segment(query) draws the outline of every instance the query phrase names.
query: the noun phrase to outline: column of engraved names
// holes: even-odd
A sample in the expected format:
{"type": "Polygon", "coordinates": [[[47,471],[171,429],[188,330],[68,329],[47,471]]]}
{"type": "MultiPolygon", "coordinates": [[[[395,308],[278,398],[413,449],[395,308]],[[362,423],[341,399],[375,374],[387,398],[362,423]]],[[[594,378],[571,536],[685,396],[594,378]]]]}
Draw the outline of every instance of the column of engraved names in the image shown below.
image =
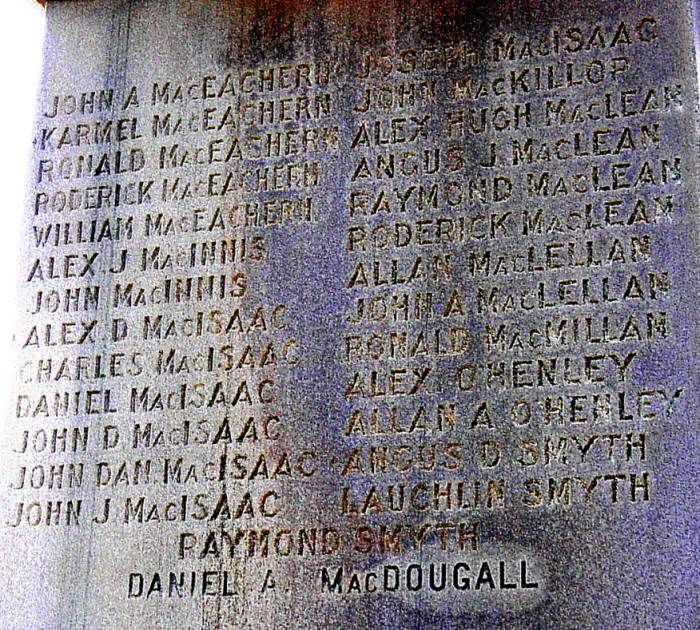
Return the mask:
{"type": "Polygon", "coordinates": [[[115,91],[109,89],[47,97],[40,114],[32,166],[35,186],[25,237],[27,255],[22,268],[22,315],[15,338],[19,346],[19,365],[15,403],[15,439],[10,446],[18,463],[16,479],[9,485],[17,499],[9,509],[6,524],[15,527],[82,527],[93,518],[88,505],[104,468],[94,461],[108,426],[121,410],[121,381],[142,372],[141,352],[119,348],[115,353],[108,345],[119,336],[119,323],[103,313],[110,303],[108,276],[123,274],[128,268],[134,228],[134,211],[149,200],[150,181],[139,178],[146,165],[145,153],[138,145],[140,123],[136,112],[139,102],[120,103],[118,117],[114,116],[115,91]]]}
{"type": "MultiPolygon", "coordinates": [[[[20,498],[10,511],[9,526],[102,526],[114,523],[154,534],[167,524],[184,530],[170,539],[170,557],[201,558],[207,523],[270,523],[284,515],[284,481],[310,469],[302,454],[270,453],[270,445],[283,443],[293,419],[279,409],[286,376],[304,353],[289,324],[293,317],[284,302],[266,297],[265,272],[270,259],[269,234],[319,220],[319,202],[312,197],[323,176],[319,155],[335,152],[337,130],[325,122],[333,112],[327,67],[301,63],[210,74],[182,81],[162,79],[120,92],[109,89],[48,97],[36,141],[36,190],[29,229],[31,250],[25,281],[33,289],[18,337],[21,347],[19,390],[16,397],[18,476],[12,487],[20,498]]],[[[129,596],[139,597],[159,584],[136,569],[129,582],[129,596]]]]}
{"type": "Polygon", "coordinates": [[[639,80],[645,55],[652,54],[660,26],[652,15],[633,20],[576,27],[563,26],[534,39],[505,34],[492,40],[483,75],[462,77],[452,89],[458,105],[447,111],[445,132],[451,142],[479,134],[485,139],[481,163],[507,182],[507,199],[489,209],[491,227],[509,238],[502,244],[491,242],[468,250],[462,277],[471,290],[471,303],[483,327],[483,361],[461,365],[458,377],[460,388],[483,388],[500,405],[492,418],[493,442],[491,465],[508,471],[506,499],[509,504],[533,509],[591,503],[645,502],[651,499],[652,480],[648,460],[653,451],[649,427],[656,417],[668,414],[682,390],[667,390],[653,382],[636,384],[639,363],[647,352],[658,352],[672,331],[672,281],[660,245],[680,202],[683,165],[674,151],[671,131],[683,109],[682,86],[639,80]]]}
{"type": "MultiPolygon", "coordinates": [[[[351,370],[346,395],[352,406],[343,430],[348,446],[340,473],[348,480],[339,499],[341,513],[371,517],[393,513],[402,523],[434,513],[433,529],[445,549],[449,530],[470,531],[460,517],[514,506],[533,509],[593,502],[648,502],[652,491],[650,422],[669,415],[683,389],[635,382],[636,366],[647,352],[658,352],[672,332],[672,281],[658,244],[682,203],[682,162],[673,150],[672,130],[683,114],[684,96],[681,85],[636,78],[662,27],[652,15],[636,19],[583,26],[560,25],[537,35],[495,34],[477,51],[465,43],[373,55],[366,60],[367,84],[355,103],[346,249],[351,261],[347,285],[353,300],[341,353],[346,361],[363,367],[351,370]]],[[[362,550],[396,551],[368,526],[362,550]]]]}
{"type": "Polygon", "coordinates": [[[397,52],[373,51],[361,59],[358,96],[353,105],[353,122],[350,140],[351,172],[347,201],[348,222],[345,247],[349,262],[346,284],[352,303],[346,319],[348,332],[342,341],[341,354],[349,366],[345,395],[350,407],[343,428],[345,446],[340,469],[344,481],[338,507],[346,517],[359,519],[354,550],[360,553],[398,554],[423,551],[427,547],[460,550],[476,548],[476,525],[469,514],[479,501],[482,480],[462,478],[462,469],[474,465],[474,450],[464,439],[463,426],[479,426],[481,413],[479,401],[458,402],[456,389],[446,382],[448,375],[468,354],[473,345],[464,311],[451,297],[456,271],[455,236],[471,204],[468,184],[450,179],[442,138],[442,115],[449,73],[467,71],[478,63],[478,52],[467,41],[453,44],[403,49],[397,52]]]}

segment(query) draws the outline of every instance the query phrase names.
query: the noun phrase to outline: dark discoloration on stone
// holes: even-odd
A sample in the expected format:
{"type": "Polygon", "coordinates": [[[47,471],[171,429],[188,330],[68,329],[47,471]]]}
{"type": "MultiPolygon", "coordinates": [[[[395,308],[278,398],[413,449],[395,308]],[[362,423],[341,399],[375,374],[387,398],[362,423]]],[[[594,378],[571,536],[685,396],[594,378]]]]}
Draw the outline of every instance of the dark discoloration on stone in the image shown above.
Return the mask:
{"type": "Polygon", "coordinates": [[[17,582],[3,626],[170,627],[509,627],[691,627],[696,608],[694,546],[695,275],[697,184],[697,91],[689,5],[684,2],[487,2],[310,2],[106,1],[49,3],[47,57],[32,166],[36,182],[27,211],[27,257],[22,266],[17,386],[9,421],[3,544],[17,582]],[[55,393],[68,392],[69,407],[55,413],[55,393]],[[82,289],[76,303],[65,297],[65,289],[82,289]]]}

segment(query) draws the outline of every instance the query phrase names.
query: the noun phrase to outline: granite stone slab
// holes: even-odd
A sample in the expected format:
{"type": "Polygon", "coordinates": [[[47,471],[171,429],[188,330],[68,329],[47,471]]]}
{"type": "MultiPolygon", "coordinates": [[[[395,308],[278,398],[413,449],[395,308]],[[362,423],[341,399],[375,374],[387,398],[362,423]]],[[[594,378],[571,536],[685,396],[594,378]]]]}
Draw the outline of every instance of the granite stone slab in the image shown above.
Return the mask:
{"type": "Polygon", "coordinates": [[[39,96],[18,290],[15,385],[3,427],[1,626],[16,628],[692,628],[698,625],[697,310],[698,102],[693,4],[684,0],[416,1],[246,0],[49,0],[43,81],[39,96]]]}

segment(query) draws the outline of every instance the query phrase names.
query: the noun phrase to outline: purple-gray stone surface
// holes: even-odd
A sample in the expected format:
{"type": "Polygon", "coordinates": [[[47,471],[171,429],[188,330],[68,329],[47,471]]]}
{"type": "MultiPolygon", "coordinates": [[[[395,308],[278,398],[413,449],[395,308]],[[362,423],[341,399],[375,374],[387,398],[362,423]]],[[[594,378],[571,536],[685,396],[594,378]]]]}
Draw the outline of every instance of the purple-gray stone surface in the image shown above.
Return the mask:
{"type": "Polygon", "coordinates": [[[3,431],[2,628],[691,628],[698,627],[697,310],[698,105],[693,4],[682,0],[433,1],[92,0],[48,3],[45,66],[38,108],[19,285],[15,388],[3,431]]]}

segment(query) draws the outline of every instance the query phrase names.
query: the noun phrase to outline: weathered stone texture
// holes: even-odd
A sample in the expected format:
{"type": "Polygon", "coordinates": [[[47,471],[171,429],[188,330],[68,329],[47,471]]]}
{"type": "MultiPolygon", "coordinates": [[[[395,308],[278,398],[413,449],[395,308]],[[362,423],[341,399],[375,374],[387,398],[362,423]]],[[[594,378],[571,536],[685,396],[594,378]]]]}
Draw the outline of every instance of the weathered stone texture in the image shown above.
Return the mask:
{"type": "Polygon", "coordinates": [[[697,90],[690,4],[680,0],[507,2],[141,1],[49,2],[45,70],[37,118],[19,295],[16,388],[5,423],[2,627],[219,628],[335,627],[388,628],[691,628],[697,616],[696,312],[697,90]]]}

